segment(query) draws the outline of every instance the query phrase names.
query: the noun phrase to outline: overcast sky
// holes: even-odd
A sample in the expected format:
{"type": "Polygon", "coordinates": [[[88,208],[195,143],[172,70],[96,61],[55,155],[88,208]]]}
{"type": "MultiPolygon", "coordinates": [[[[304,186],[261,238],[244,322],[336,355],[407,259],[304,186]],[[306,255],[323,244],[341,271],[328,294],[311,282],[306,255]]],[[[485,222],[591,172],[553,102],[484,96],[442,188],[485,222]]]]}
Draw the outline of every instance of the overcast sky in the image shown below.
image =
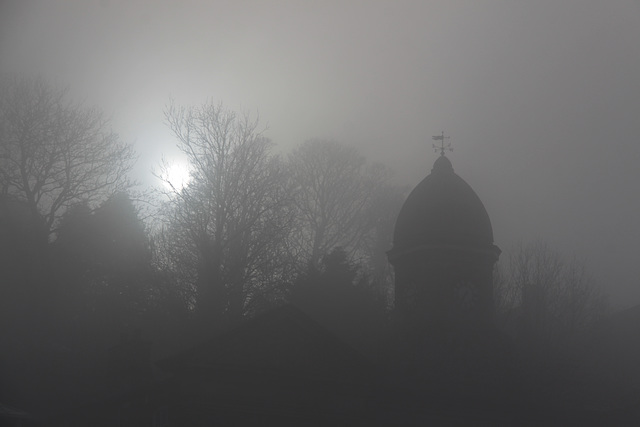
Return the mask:
{"type": "Polygon", "coordinates": [[[637,0],[385,1],[276,1],[44,0],[4,0],[0,13],[0,71],[39,72],[67,86],[88,104],[98,104],[113,117],[113,127],[125,140],[134,142],[141,157],[136,176],[151,181],[150,168],[159,162],[161,154],[176,155],[175,144],[163,124],[162,109],[171,96],[180,104],[198,104],[210,98],[231,108],[258,111],[269,135],[283,152],[310,137],[330,138],[357,145],[372,160],[385,162],[397,171],[399,182],[413,186],[428,173],[437,155],[431,148],[431,136],[446,131],[456,151],[449,154],[457,173],[470,183],[484,202],[493,222],[496,243],[506,250],[514,241],[541,238],[562,251],[583,258],[620,307],[640,303],[640,144],[640,4],[637,0]]]}

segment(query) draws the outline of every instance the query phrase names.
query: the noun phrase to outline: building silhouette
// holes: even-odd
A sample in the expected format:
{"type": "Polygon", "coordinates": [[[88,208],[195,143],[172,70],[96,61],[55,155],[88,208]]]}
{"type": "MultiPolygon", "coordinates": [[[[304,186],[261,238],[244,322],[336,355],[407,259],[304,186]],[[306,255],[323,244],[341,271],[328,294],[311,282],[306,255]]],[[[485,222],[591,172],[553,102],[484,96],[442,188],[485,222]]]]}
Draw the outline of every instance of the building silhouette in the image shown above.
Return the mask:
{"type": "Polygon", "coordinates": [[[419,183],[407,198],[397,218],[393,241],[393,247],[388,253],[388,258],[395,271],[395,309],[404,326],[420,330],[437,329],[456,330],[462,328],[488,327],[492,321],[493,305],[492,272],[501,251],[493,242],[493,233],[490,220],[483,203],[471,187],[454,172],[451,162],[443,153],[435,162],[431,173],[419,183]]]}

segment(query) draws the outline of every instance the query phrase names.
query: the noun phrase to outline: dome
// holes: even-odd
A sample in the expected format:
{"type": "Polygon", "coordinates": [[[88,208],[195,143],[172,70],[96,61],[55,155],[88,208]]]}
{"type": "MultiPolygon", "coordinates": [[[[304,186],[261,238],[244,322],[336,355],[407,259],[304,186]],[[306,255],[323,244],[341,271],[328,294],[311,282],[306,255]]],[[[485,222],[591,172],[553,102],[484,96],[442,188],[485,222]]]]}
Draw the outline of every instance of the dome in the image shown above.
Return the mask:
{"type": "Polygon", "coordinates": [[[493,233],[491,223],[485,207],[473,189],[460,177],[454,172],[451,162],[447,157],[441,156],[435,161],[431,174],[421,181],[410,194],[401,209],[396,222],[392,253],[425,245],[448,245],[484,249],[493,245],[493,233]]]}

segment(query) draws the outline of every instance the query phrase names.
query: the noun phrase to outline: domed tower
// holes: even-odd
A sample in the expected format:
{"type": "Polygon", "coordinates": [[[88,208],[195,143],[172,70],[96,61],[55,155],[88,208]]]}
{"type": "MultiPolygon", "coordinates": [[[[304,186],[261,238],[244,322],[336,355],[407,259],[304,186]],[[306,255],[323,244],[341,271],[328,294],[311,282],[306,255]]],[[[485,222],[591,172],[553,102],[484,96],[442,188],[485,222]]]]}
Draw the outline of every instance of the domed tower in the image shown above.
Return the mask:
{"type": "Polygon", "coordinates": [[[388,258],[395,271],[395,308],[398,316],[404,324],[420,328],[474,328],[488,326],[492,320],[493,305],[492,271],[501,251],[493,242],[493,233],[491,223],[485,207],[473,189],[459,176],[454,172],[452,165],[442,149],[441,156],[435,161],[431,173],[418,184],[405,201],[396,222],[392,249],[388,253],[388,258]]]}

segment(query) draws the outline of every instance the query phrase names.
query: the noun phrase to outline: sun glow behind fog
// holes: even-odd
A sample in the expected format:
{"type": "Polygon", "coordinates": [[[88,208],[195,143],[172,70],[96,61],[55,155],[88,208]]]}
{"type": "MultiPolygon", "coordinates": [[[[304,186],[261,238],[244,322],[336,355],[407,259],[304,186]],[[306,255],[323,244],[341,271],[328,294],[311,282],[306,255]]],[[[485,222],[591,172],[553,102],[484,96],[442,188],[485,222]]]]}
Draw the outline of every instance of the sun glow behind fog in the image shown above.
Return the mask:
{"type": "Polygon", "coordinates": [[[190,179],[189,173],[189,169],[187,165],[182,163],[172,163],[165,168],[162,174],[162,179],[163,183],[167,190],[174,190],[178,191],[185,187],[188,183],[190,179]]]}

